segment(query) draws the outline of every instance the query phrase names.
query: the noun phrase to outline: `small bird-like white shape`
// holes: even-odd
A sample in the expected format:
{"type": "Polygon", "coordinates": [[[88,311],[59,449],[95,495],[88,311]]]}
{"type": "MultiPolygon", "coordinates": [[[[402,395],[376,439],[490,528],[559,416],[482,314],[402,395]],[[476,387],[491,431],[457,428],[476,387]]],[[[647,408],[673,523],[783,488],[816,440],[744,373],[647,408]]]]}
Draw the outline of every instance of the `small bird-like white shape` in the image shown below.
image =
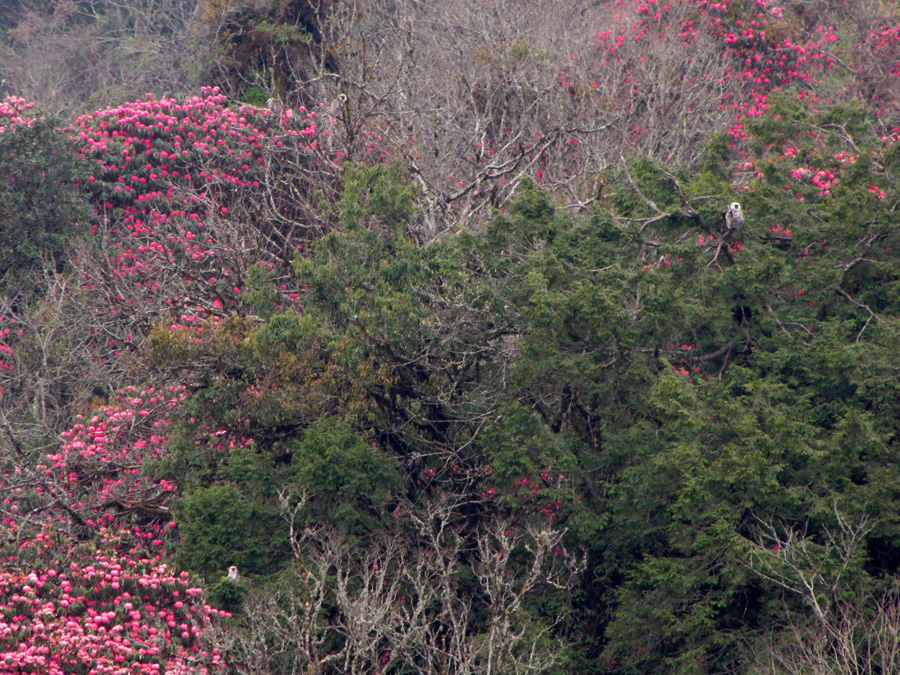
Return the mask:
{"type": "Polygon", "coordinates": [[[279,115],[283,113],[284,107],[280,100],[273,98],[269,98],[266,104],[266,108],[272,112],[279,115]]]}
{"type": "Polygon", "coordinates": [[[240,577],[236,566],[233,565],[228,568],[228,572],[226,580],[233,582],[238,582],[240,577]]]}
{"type": "Polygon", "coordinates": [[[337,98],[333,100],[328,109],[328,112],[332,119],[337,120],[343,120],[344,106],[347,100],[346,94],[340,93],[337,98]]]}
{"type": "Polygon", "coordinates": [[[744,217],[742,212],[741,205],[737,202],[732,202],[728,207],[724,215],[726,229],[730,231],[740,229],[744,223],[744,217]]]}

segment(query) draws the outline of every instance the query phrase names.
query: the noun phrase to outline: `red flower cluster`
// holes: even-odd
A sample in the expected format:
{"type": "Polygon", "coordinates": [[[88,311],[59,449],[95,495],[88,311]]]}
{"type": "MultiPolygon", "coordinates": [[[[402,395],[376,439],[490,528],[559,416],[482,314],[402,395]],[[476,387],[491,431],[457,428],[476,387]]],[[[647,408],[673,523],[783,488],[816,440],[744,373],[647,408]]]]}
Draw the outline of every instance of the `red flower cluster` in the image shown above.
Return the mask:
{"type": "Polygon", "coordinates": [[[88,564],[73,562],[63,567],[48,567],[38,571],[0,572],[0,673],[56,675],[79,672],[113,675],[159,675],[163,673],[206,673],[224,668],[218,650],[207,645],[203,637],[217,615],[224,614],[202,603],[202,589],[191,585],[188,573],[177,574],[164,565],[148,559],[97,555],[88,564]]]}

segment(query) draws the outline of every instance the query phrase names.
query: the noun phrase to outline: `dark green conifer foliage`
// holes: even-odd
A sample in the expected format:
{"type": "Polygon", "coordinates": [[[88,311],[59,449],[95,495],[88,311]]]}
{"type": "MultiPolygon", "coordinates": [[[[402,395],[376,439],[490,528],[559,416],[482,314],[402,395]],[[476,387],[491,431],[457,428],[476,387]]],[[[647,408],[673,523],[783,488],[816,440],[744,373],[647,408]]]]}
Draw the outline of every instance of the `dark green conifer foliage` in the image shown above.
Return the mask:
{"type": "Polygon", "coordinates": [[[41,117],[30,126],[21,126],[14,131],[0,134],[0,271],[0,293],[13,297],[31,298],[40,291],[42,269],[62,271],[77,239],[87,224],[90,213],[77,184],[89,175],[86,163],[75,155],[73,144],[60,128],[62,120],[51,117],[41,117]]]}
{"type": "MultiPolygon", "coordinates": [[[[260,321],[224,321],[204,346],[179,346],[161,330],[152,344],[159,358],[196,373],[197,389],[186,409],[195,422],[183,425],[174,465],[205,471],[183,500],[186,563],[212,570],[238,538],[250,569],[286,546],[258,540],[255,529],[272,519],[281,493],[302,504],[302,522],[334,528],[363,546],[396,525],[395,508],[402,503],[450,493],[469,502],[459,528],[472,538],[496,517],[566,528],[565,547],[584,554],[585,565],[572,598],[544,590],[527,604],[535,622],[566,614],[551,634],[573,645],[563,668],[601,674],[614,659],[619,672],[729,672],[749,667],[774,626],[816,630],[815,604],[826,617],[867,594],[876,594],[900,566],[896,487],[897,377],[897,238],[889,199],[875,198],[869,186],[893,184],[889,165],[861,160],[830,196],[774,161],[751,191],[732,194],[712,159],[708,171],[684,178],[644,160],[629,165],[618,194],[589,214],[565,214],[537,187],[524,183],[512,209],[495,217],[480,233],[462,233],[422,247],[415,242],[415,194],[397,168],[347,169],[341,228],[318,241],[294,263],[298,286],[304,289],[302,312],[278,311],[266,292],[264,271],[252,283],[260,321]],[[747,220],[739,239],[720,247],[718,218],[727,203],[739,197],[747,220]],[[202,440],[202,428],[255,440],[226,459],[202,440]],[[235,516],[256,524],[238,532],[213,521],[223,508],[243,510],[235,516]],[[793,592],[803,574],[816,574],[827,592],[793,592]],[[849,544],[840,535],[850,530],[859,535],[849,544]]],[[[785,104],[783,120],[766,118],[756,135],[799,144],[809,158],[837,151],[844,123],[876,148],[855,108],[802,119],[823,132],[812,141],[785,104]]],[[[471,607],[476,623],[485,619],[477,594],[471,607]]],[[[760,145],[761,163],[772,145],[760,145]]]]}

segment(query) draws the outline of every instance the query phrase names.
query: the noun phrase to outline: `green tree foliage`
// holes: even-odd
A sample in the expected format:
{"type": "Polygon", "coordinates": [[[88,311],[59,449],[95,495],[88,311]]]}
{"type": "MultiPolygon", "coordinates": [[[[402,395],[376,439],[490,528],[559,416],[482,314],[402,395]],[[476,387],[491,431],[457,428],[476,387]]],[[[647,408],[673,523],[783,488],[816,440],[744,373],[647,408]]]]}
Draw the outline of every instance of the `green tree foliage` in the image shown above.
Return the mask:
{"type": "Polygon", "coordinates": [[[380,514],[390,498],[390,492],[398,483],[396,462],[375,444],[367,442],[344,425],[326,418],[310,425],[290,447],[291,463],[295,468],[287,487],[308,495],[315,508],[308,516],[315,521],[329,521],[342,530],[361,533],[373,526],[372,520],[380,514]]]}
{"type": "MultiPolygon", "coordinates": [[[[100,173],[81,166],[57,119],[31,119],[0,136],[0,430],[5,448],[4,532],[20,598],[62,580],[62,563],[93,576],[95,567],[71,558],[152,552],[150,591],[172,561],[206,579],[189,596],[235,613],[224,638],[234,672],[413,675],[489,673],[662,673],[895,672],[900,661],[900,488],[897,342],[900,334],[897,48],[896,3],[784,2],[577,3],[549,13],[532,1],[486,14],[478,3],[333,0],[209,0],[201,2],[16,2],[22,21],[0,9],[4,72],[17,85],[50,92],[62,110],[88,99],[64,83],[82,82],[97,95],[203,70],[251,105],[229,112],[222,95],[178,104],[153,98],[78,121],[100,173]],[[77,246],[88,204],[98,225],[88,246],[77,246]],[[50,550],[54,573],[17,574],[50,550]],[[596,38],[581,44],[582,24],[596,25],[596,38]],[[27,60],[43,65],[29,86],[27,60]],[[67,418],[83,402],[96,413],[67,418]],[[62,71],[61,62],[99,66],[62,71]]],[[[156,615],[176,632],[138,640],[193,640],[174,616],[156,615]]],[[[27,619],[36,627],[58,607],[41,603],[27,619]]],[[[38,655],[53,641],[30,640],[38,655]]]]}
{"type": "Polygon", "coordinates": [[[284,99],[297,81],[303,81],[312,75],[318,62],[325,62],[331,71],[336,71],[338,61],[335,52],[324,38],[321,25],[337,3],[332,0],[313,2],[306,0],[280,0],[276,2],[257,3],[244,0],[214,0],[208,3],[206,20],[215,28],[215,43],[219,53],[211,68],[213,77],[247,101],[262,106],[270,95],[284,99]]]}
{"type": "MultiPolygon", "coordinates": [[[[889,251],[897,234],[889,216],[890,200],[876,186],[894,184],[883,163],[867,160],[882,153],[876,140],[857,162],[851,139],[872,138],[858,110],[836,108],[823,116],[807,116],[784,100],[781,118],[767,118],[753,130],[759,140],[758,181],[741,201],[751,217],[739,247],[731,245],[733,264],[720,258],[710,264],[720,244],[695,247],[691,258],[671,239],[657,250],[663,256],[648,265],[648,278],[662,282],[645,303],[665,287],[682,295],[664,308],[681,316],[666,317],[658,349],[670,369],[651,379],[644,397],[646,435],[628,450],[626,464],[618,473],[609,504],[613,516],[606,535],[630,556],[607,637],[606,658],[628,665],[633,671],[708,672],[754,660],[740,645],[785,618],[776,579],[793,620],[806,616],[823,630],[832,608],[864,590],[879,588],[881,575],[896,573],[896,517],[883,507],[896,499],[891,445],[896,429],[896,414],[877,391],[889,367],[885,349],[894,339],[896,263],[889,251]],[[778,571],[764,576],[751,561],[763,555],[778,571]],[[819,578],[814,592],[803,592],[802,576],[819,578]],[[849,154],[853,155],[847,171],[831,168],[849,154]],[[812,554],[791,558],[802,543],[812,554]],[[870,533],[851,540],[849,531],[870,533]]],[[[640,188],[660,203],[676,199],[638,177],[640,188]]],[[[621,573],[623,558],[614,560],[614,572],[621,573]]],[[[622,438],[636,439],[633,427],[622,438]]]]}
{"type": "Polygon", "coordinates": [[[43,269],[62,271],[67,262],[67,254],[91,216],[77,182],[88,174],[85,163],[76,156],[73,144],[60,129],[61,120],[42,117],[9,133],[0,133],[0,249],[0,269],[4,270],[0,283],[0,293],[14,297],[32,298],[41,287],[43,269]]]}
{"type": "Polygon", "coordinates": [[[214,578],[232,564],[245,571],[271,570],[287,547],[286,532],[276,511],[264,508],[248,500],[235,485],[213,485],[193,492],[180,503],[178,512],[180,527],[185,538],[185,545],[179,549],[179,559],[185,566],[203,573],[209,578],[214,578]]]}
{"type": "MultiPolygon", "coordinates": [[[[578,217],[562,216],[539,190],[525,184],[512,210],[493,219],[481,233],[463,233],[422,249],[410,237],[414,196],[396,169],[347,169],[347,187],[339,207],[344,226],[318,242],[294,264],[298,282],[305,289],[303,313],[273,313],[260,324],[222,323],[208,343],[189,347],[189,360],[200,364],[192,430],[223,428],[229,437],[253,437],[238,473],[228,459],[208,460],[212,479],[233,481],[233,498],[275,507],[277,490],[306,495],[304,518],[371,538],[400,501],[450,493],[473,502],[465,518],[470,533],[504,513],[518,522],[548,522],[567,529],[565,545],[587,555],[579,592],[564,605],[536,595],[531,612],[569,612],[554,631],[578,645],[569,667],[603,673],[607,663],[627,672],[719,672],[753,663],[751,646],[782,622],[818,625],[861,593],[873,593],[899,566],[893,439],[898,431],[893,356],[899,310],[891,201],[872,187],[893,185],[889,163],[880,161],[881,146],[855,108],[806,117],[786,101],[783,118],[769,118],[756,129],[759,174],[742,199],[747,223],[738,236],[724,232],[718,215],[732,196],[708,197],[725,184],[711,171],[685,181],[645,161],[631,164],[606,207],[578,217]],[[830,189],[809,166],[842,160],[848,135],[871,148],[836,170],[830,189]],[[818,580],[809,594],[802,581],[812,575],[818,580]]],[[[187,529],[186,548],[214,550],[187,529]]],[[[153,345],[170,355],[174,336],[153,345]]],[[[192,446],[179,461],[207,452],[192,446]]],[[[189,505],[206,493],[202,487],[185,499],[189,505]]]]}

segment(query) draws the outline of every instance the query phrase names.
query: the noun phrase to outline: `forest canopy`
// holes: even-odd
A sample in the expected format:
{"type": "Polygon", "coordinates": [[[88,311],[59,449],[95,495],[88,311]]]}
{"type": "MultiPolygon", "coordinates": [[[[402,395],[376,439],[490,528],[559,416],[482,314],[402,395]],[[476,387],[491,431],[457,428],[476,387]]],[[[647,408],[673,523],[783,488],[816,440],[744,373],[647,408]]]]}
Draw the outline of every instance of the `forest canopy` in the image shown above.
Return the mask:
{"type": "Polygon", "coordinates": [[[900,472],[898,468],[900,295],[897,165],[900,128],[900,23],[895,3],[827,1],[635,2],[296,0],[22,0],[0,16],[0,209],[0,549],[0,673],[387,673],[893,673],[900,658],[900,472]]]}

